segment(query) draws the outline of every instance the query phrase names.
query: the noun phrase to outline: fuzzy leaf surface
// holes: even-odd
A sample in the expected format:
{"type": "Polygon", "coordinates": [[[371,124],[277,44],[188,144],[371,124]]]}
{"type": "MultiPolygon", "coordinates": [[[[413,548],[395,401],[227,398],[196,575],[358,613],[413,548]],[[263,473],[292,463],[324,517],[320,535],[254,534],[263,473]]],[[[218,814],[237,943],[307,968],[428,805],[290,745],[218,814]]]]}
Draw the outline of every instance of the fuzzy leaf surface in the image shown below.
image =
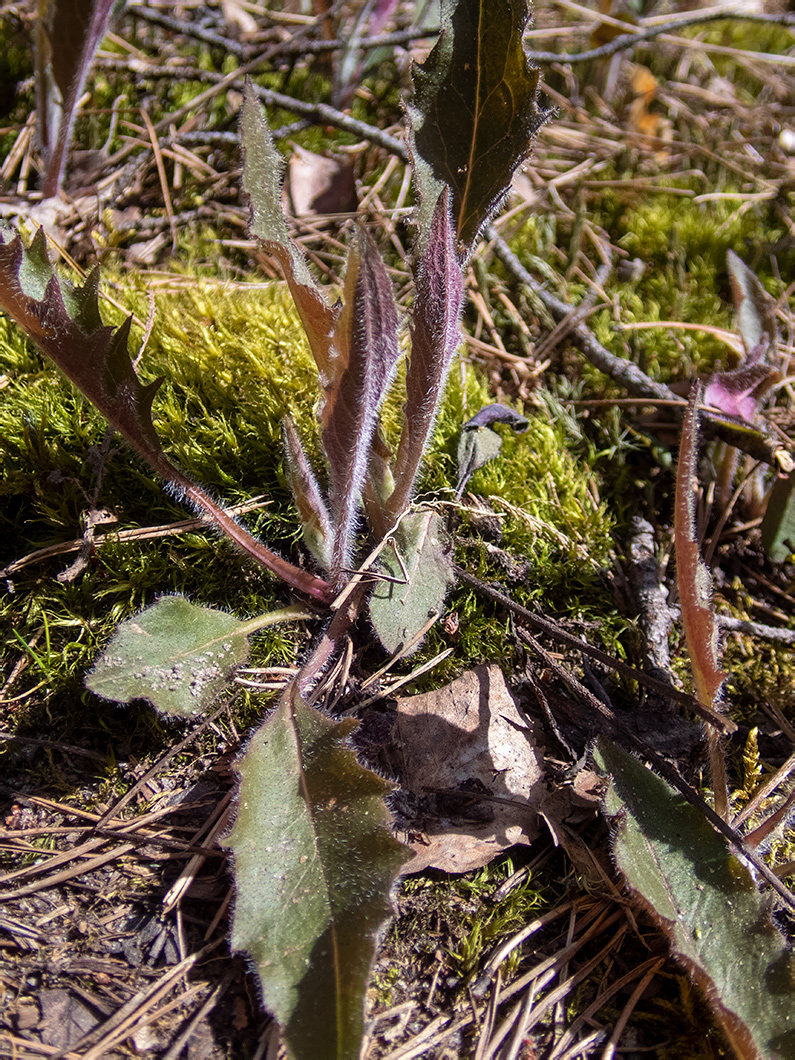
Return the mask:
{"type": "Polygon", "coordinates": [[[393,542],[385,547],[380,558],[382,569],[393,581],[379,581],[370,598],[369,611],[374,628],[385,650],[391,654],[397,651],[419,631],[433,613],[442,611],[447,593],[454,581],[453,568],[452,541],[439,516],[428,510],[410,513],[402,519],[395,532],[393,542]]]}
{"type": "Polygon", "coordinates": [[[46,158],[46,169],[43,186],[44,198],[56,195],[61,186],[77,104],[81,96],[95,52],[106,32],[116,0],[40,0],[35,34],[36,44],[36,71],[37,111],[40,118],[40,137],[46,158]]]}
{"type": "Polygon", "coordinates": [[[392,286],[384,264],[371,238],[361,229],[356,246],[350,251],[345,282],[344,305],[337,329],[337,362],[332,381],[324,387],[325,399],[320,415],[322,443],[329,463],[329,505],[334,534],[331,573],[338,578],[348,562],[380,407],[393,377],[399,354],[397,330],[398,319],[392,286]]]}
{"type": "Polygon", "coordinates": [[[281,205],[281,192],[285,161],[275,146],[261,106],[255,95],[251,82],[247,79],[241,115],[240,131],[243,156],[242,189],[249,202],[249,231],[261,244],[264,250],[277,259],[288,284],[323,382],[332,383],[335,372],[333,364],[333,340],[339,310],[330,306],[316,284],[308,268],[302,252],[290,237],[281,205]]]}
{"type": "Polygon", "coordinates": [[[425,63],[413,66],[414,94],[408,105],[411,149],[420,202],[419,219],[421,244],[427,240],[433,212],[444,186],[451,187],[453,221],[464,259],[468,257],[483,227],[505,199],[514,172],[528,154],[532,139],[547,119],[537,103],[539,72],[528,60],[522,40],[531,16],[527,0],[443,0],[441,10],[441,35],[425,63]]]}
{"type": "Polygon", "coordinates": [[[675,546],[677,581],[684,630],[698,698],[705,707],[712,708],[717,698],[726,675],[719,669],[719,652],[720,636],[712,601],[712,578],[700,555],[696,527],[696,497],[699,417],[698,409],[702,399],[702,388],[697,382],[692,389],[688,407],[683,421],[676,480],[675,521],[675,546]]]}
{"type": "Polygon", "coordinates": [[[457,259],[449,200],[449,189],[444,189],[434,210],[429,239],[418,268],[411,332],[411,348],[406,377],[406,394],[401,435],[394,468],[395,489],[388,503],[389,519],[396,520],[408,504],[417,473],[431,434],[451,363],[460,342],[459,325],[464,296],[463,275],[457,259]]]}
{"type": "Polygon", "coordinates": [[[238,766],[240,789],[237,819],[227,841],[234,854],[237,892],[232,931],[232,947],[246,951],[255,963],[260,977],[264,1003],[281,1025],[289,1052],[298,1060],[357,1060],[362,1036],[364,993],[379,931],[391,912],[390,891],[409,852],[391,836],[383,798],[391,787],[377,775],[361,767],[344,741],[355,724],[350,720],[335,722],[309,707],[290,688],[275,711],[255,735],[238,766]]]}
{"type": "Polygon", "coordinates": [[[613,777],[605,799],[605,812],[615,819],[613,855],[628,884],[669,940],[673,953],[697,983],[735,1051],[742,1060],[780,1060],[795,1055],[795,996],[792,961],[747,868],[730,852],[724,840],[711,827],[703,816],[639,761],[602,738],[594,755],[598,767],[613,777]]]}
{"type": "Polygon", "coordinates": [[[752,363],[731,371],[715,373],[709,380],[705,388],[704,398],[705,403],[728,415],[735,416],[752,424],[759,408],[771,387],[781,378],[779,372],[764,363],[752,363]]]}
{"type": "Polygon", "coordinates": [[[203,713],[228,685],[233,669],[247,661],[249,648],[246,624],[230,614],[194,604],[179,595],[162,598],[138,615],[121,623],[85,682],[88,689],[108,700],[125,703],[138,698],[146,699],[162,714],[187,718],[203,713]]]}
{"type": "Polygon", "coordinates": [[[27,249],[16,232],[0,226],[0,309],[42,350],[156,472],[204,512],[246,553],[293,587],[325,602],[329,597],[329,586],[266,549],[224,511],[223,507],[173,465],[164,452],[152,420],[152,402],[162,379],[143,385],[137,377],[128,350],[131,317],[117,329],[102,324],[98,303],[98,271],[93,269],[81,287],[60,278],[49,261],[44,233],[40,228],[27,249]]]}
{"type": "Polygon", "coordinates": [[[330,552],[332,541],[332,527],[326,504],[313,471],[304,451],[292,420],[286,417],[283,427],[288,476],[292,492],[301,517],[303,537],[306,546],[323,569],[330,568],[330,552]]]}

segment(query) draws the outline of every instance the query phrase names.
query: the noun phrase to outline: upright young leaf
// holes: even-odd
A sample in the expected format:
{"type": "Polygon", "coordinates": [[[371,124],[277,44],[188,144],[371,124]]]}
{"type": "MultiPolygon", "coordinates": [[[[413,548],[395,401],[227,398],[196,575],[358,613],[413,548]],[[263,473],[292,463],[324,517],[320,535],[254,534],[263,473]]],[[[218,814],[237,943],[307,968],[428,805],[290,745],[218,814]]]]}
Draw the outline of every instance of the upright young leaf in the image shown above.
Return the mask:
{"type": "MultiPolygon", "coordinates": [[[[696,528],[696,500],[699,412],[703,390],[697,381],[693,386],[687,410],[683,420],[676,483],[675,512],[675,546],[677,582],[684,631],[698,699],[710,712],[716,705],[726,674],[719,669],[720,635],[712,602],[712,581],[710,573],[700,556],[696,528]]],[[[718,732],[709,724],[705,732],[710,763],[715,811],[724,819],[728,819],[729,801],[725,757],[718,732]]]]}
{"type": "Polygon", "coordinates": [[[530,65],[522,39],[530,18],[529,0],[441,0],[441,35],[425,63],[413,66],[414,94],[408,105],[411,150],[420,203],[419,219],[421,247],[428,239],[433,211],[445,184],[451,188],[454,227],[464,258],[468,257],[482,229],[504,200],[514,172],[529,153],[532,139],[549,115],[538,107],[539,71],[530,65]]]}
{"type": "Polygon", "coordinates": [[[288,476],[292,492],[300,514],[305,544],[322,568],[326,571],[330,566],[333,535],[330,517],[314,473],[305,454],[293,422],[288,416],[283,424],[288,476]]]}
{"type": "Polygon", "coordinates": [[[106,32],[116,0],[39,0],[35,35],[36,49],[36,82],[39,135],[46,162],[43,192],[45,197],[55,196],[61,187],[76,109],[96,50],[106,32]]]}
{"type": "Polygon", "coordinates": [[[383,799],[390,785],[359,765],[353,752],[344,745],[355,721],[334,722],[306,706],[292,687],[256,735],[239,763],[240,789],[237,819],[227,841],[234,855],[237,893],[232,930],[232,947],[248,952],[260,975],[264,1003],[281,1025],[289,1052],[297,1060],[358,1060],[362,1032],[364,995],[378,932],[391,913],[390,892],[401,865],[411,855],[388,831],[388,816],[383,799]]]}
{"type": "Polygon", "coordinates": [[[322,442],[329,464],[329,501],[334,532],[331,572],[337,579],[348,562],[379,409],[393,377],[399,354],[397,333],[398,317],[391,283],[384,264],[373,242],[364,230],[360,230],[356,247],[350,251],[346,273],[343,310],[338,323],[334,369],[324,391],[324,403],[320,413],[322,442]]]}
{"type": "Polygon", "coordinates": [[[712,602],[712,581],[710,573],[700,556],[697,538],[695,514],[695,494],[698,447],[699,406],[702,399],[701,384],[694,383],[687,410],[683,422],[676,481],[675,521],[675,547],[678,590],[682,614],[682,621],[699,701],[706,707],[712,709],[726,675],[719,668],[719,631],[712,602]]]}
{"type": "Polygon", "coordinates": [[[739,1060],[784,1060],[795,1055],[795,994],[792,959],[746,866],[730,853],[724,839],[717,834],[697,810],[682,800],[665,782],[631,756],[609,742],[601,739],[594,757],[598,766],[613,778],[605,799],[605,810],[615,821],[612,853],[629,886],[669,940],[674,957],[681,962],[702,991],[739,1060]]]}
{"type": "Polygon", "coordinates": [[[249,202],[249,231],[279,263],[289,287],[323,382],[331,381],[334,373],[333,359],[333,341],[339,310],[329,305],[311,275],[302,252],[290,237],[281,206],[281,188],[285,161],[275,147],[269,128],[251,82],[247,79],[242,108],[240,130],[243,159],[242,189],[249,202]]]}
{"type": "Polygon", "coordinates": [[[464,295],[463,276],[456,254],[455,237],[450,211],[450,193],[446,186],[436,203],[427,244],[416,275],[416,295],[411,326],[411,348],[406,377],[406,396],[400,440],[394,468],[395,488],[387,504],[388,518],[391,523],[398,518],[409,502],[415,479],[433,427],[449,369],[460,340],[459,324],[464,295]]]}
{"type": "Polygon", "coordinates": [[[222,507],[171,463],[163,450],[151,418],[152,400],[162,380],[142,385],[132,365],[127,345],[131,322],[129,318],[118,330],[102,324],[97,297],[98,273],[95,269],[78,288],[59,278],[48,261],[44,232],[39,230],[27,251],[18,234],[0,227],[0,308],[18,325],[97,408],[108,421],[160,476],[177,488],[181,494],[206,513],[242,550],[293,587],[323,601],[328,600],[330,586],[266,549],[231,518],[222,507]]]}

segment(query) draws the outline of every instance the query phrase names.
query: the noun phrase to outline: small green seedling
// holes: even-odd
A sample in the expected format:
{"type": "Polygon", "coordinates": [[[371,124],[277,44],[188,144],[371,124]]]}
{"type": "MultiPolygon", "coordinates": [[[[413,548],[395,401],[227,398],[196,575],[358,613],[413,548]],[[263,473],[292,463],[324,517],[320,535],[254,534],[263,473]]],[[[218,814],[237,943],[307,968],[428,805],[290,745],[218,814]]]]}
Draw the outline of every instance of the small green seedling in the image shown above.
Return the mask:
{"type": "MultiPolygon", "coordinates": [[[[383,543],[381,566],[388,579],[370,596],[370,619],[385,647],[397,651],[427,624],[429,613],[440,611],[452,580],[451,546],[446,530],[436,513],[408,509],[457,345],[464,292],[463,270],[483,229],[506,197],[511,180],[548,115],[538,106],[538,71],[530,66],[522,40],[530,17],[527,0],[445,0],[441,11],[442,33],[426,62],[414,70],[416,93],[409,107],[409,139],[418,199],[413,270],[415,289],[401,433],[394,457],[383,441],[378,415],[400,361],[399,315],[386,267],[368,233],[360,227],[348,256],[342,300],[331,302],[315,281],[280,212],[282,164],[250,82],[242,109],[243,190],[250,206],[250,232],[283,270],[316,363],[322,397],[319,416],[324,475],[312,467],[293,422],[283,425],[288,470],[314,572],[279,556],[257,540],[167,457],[152,419],[152,403],[161,380],[141,383],[128,353],[129,320],[116,330],[103,324],[98,308],[98,271],[77,287],[56,275],[40,231],[28,248],[12,230],[0,231],[0,306],[42,349],[169,487],[209,518],[248,555],[308,601],[313,612],[330,617],[327,629],[275,711],[255,735],[241,761],[238,815],[227,841],[234,858],[238,885],[231,941],[255,960],[266,1005],[279,1021],[290,1054],[315,1060],[358,1057],[366,982],[378,932],[390,910],[390,890],[407,853],[388,831],[387,783],[361,767],[344,743],[352,723],[331,721],[305,698],[367,602],[369,583],[346,587],[363,549],[383,543]]],[[[88,679],[88,686],[113,701],[143,696],[167,714],[197,714],[222,690],[233,668],[246,660],[248,634],[269,622],[307,616],[307,607],[245,622],[176,597],[165,597],[120,627],[88,679]]]]}

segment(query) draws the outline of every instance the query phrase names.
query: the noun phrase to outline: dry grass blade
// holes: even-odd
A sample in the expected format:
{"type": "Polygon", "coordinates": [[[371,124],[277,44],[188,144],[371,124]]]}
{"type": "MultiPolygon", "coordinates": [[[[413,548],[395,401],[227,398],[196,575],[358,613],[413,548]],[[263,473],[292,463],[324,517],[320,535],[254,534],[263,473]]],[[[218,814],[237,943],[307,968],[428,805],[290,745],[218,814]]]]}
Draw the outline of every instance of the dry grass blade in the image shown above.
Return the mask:
{"type": "Polygon", "coordinates": [[[219,939],[208,944],[199,951],[185,958],[159,978],[148,990],[138,993],[119,1009],[104,1023],[84,1037],[72,1050],[89,1048],[81,1054],[82,1060],[100,1060],[111,1046],[124,1040],[138,1024],[142,1022],[163,997],[173,989],[177,984],[199,960],[213,952],[223,940],[219,939]]]}

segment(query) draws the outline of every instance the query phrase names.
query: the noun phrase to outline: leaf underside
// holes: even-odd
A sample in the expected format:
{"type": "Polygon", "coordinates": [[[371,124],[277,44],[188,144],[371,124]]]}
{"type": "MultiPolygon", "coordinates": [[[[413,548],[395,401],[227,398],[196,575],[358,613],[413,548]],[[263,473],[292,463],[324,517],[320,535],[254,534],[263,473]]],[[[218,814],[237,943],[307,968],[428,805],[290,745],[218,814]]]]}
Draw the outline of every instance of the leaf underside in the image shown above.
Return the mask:
{"type": "Polygon", "coordinates": [[[255,737],[238,765],[240,788],[237,820],[226,842],[234,853],[237,895],[232,928],[232,948],[244,950],[253,958],[260,976],[264,1003],[280,1023],[291,1055],[309,1060],[354,1060],[358,1058],[363,1024],[364,994],[379,930],[391,914],[390,891],[409,851],[390,836],[384,798],[390,787],[384,780],[360,766],[344,740],[355,724],[351,721],[336,722],[311,709],[290,689],[255,737]]]}
{"type": "Polygon", "coordinates": [[[391,655],[401,649],[427,622],[434,613],[441,613],[446,595],[453,582],[452,542],[439,516],[427,509],[405,515],[396,529],[393,541],[384,548],[380,558],[382,569],[393,581],[378,581],[369,601],[370,619],[383,646],[391,655]]]}
{"type": "Polygon", "coordinates": [[[316,478],[303,448],[292,420],[288,417],[284,421],[283,430],[288,478],[301,520],[304,543],[322,568],[328,570],[331,565],[332,530],[329,513],[316,478]]]}
{"type": "Polygon", "coordinates": [[[414,94],[407,107],[410,124],[410,144],[420,203],[419,215],[420,241],[427,240],[432,212],[446,184],[451,189],[453,221],[464,259],[468,257],[484,225],[500,206],[509,189],[514,172],[530,151],[532,140],[549,116],[537,106],[539,71],[528,61],[522,38],[530,20],[528,0],[442,0],[440,37],[424,65],[413,65],[414,94]]]}
{"type": "Polygon", "coordinates": [[[674,956],[683,963],[701,990],[740,1060],[784,1060],[795,1055],[795,991],[793,987],[793,960],[776,928],[747,868],[730,853],[726,845],[698,811],[683,800],[665,782],[630,755],[602,739],[594,756],[598,766],[613,777],[605,801],[606,812],[617,820],[612,842],[614,857],[632,892],[639,898],[668,939],[674,956]]]}
{"type": "Polygon", "coordinates": [[[166,715],[189,718],[203,713],[227,686],[234,668],[245,663],[249,650],[248,638],[240,621],[231,614],[193,604],[180,595],[162,598],[138,615],[119,624],[109,644],[86,679],[86,688],[111,701],[125,703],[137,698],[146,699],[160,712],[166,715]]]}

